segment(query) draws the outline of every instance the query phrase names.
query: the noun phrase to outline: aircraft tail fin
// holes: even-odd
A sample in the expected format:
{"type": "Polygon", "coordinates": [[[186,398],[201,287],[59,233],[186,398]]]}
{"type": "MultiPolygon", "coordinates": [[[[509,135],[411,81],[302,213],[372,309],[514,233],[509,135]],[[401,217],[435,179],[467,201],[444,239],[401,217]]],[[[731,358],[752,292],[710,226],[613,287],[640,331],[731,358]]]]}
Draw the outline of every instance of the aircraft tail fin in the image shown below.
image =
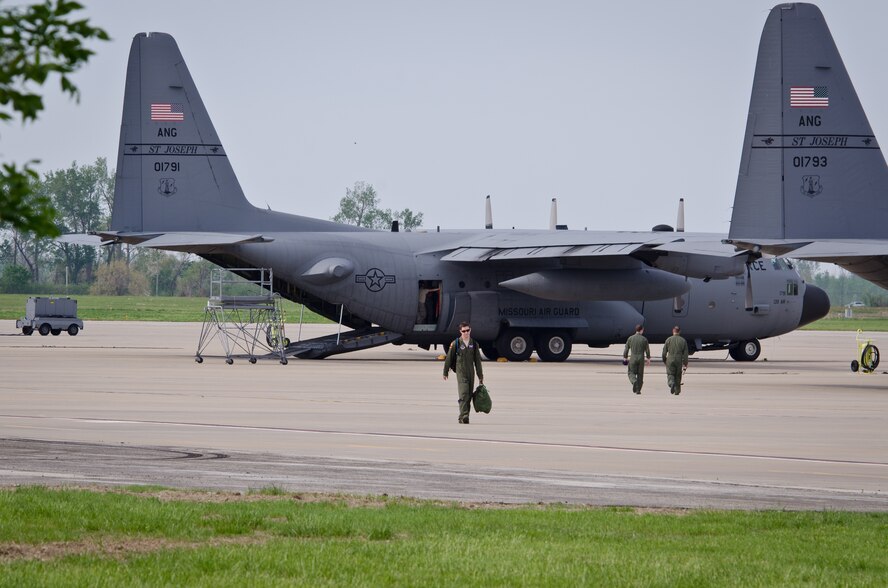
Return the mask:
{"type": "Polygon", "coordinates": [[[119,147],[111,230],[127,232],[172,231],[223,231],[241,229],[244,216],[252,216],[254,208],[245,198],[222,145],[174,39],[165,33],[142,33],[134,37],[129,55],[119,147]]]}
{"type": "Polygon", "coordinates": [[[761,37],[732,216],[730,238],[738,241],[764,239],[884,238],[888,225],[888,167],[821,12],[812,4],[781,4],[771,10],[761,37]]]}

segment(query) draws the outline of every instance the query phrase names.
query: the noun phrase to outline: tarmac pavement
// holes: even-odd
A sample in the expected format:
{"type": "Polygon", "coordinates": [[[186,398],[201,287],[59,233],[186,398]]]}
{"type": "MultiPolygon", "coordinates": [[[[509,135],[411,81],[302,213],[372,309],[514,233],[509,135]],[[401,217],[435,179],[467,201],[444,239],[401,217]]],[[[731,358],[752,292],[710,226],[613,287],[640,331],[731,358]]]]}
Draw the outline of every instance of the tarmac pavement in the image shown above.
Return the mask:
{"type": "MultiPolygon", "coordinates": [[[[855,333],[798,332],[765,341],[758,362],[736,363],[720,351],[693,355],[681,396],[670,396],[656,344],[641,395],[634,395],[620,359],[622,346],[605,349],[576,348],[567,363],[484,363],[485,379],[494,402],[491,414],[473,414],[470,426],[457,424],[456,382],[443,382],[440,351],[392,345],[319,360],[261,360],[253,366],[243,359],[227,366],[219,348],[201,364],[193,362],[201,325],[189,323],[89,322],[78,336],[21,336],[10,321],[0,334],[0,484],[155,484],[178,487],[242,490],[276,486],[290,490],[400,495],[439,499],[517,503],[555,502],[676,508],[806,509],[888,511],[888,378],[881,370],[869,375],[853,374],[848,367],[856,352],[855,333]]],[[[334,325],[303,326],[303,339],[336,329],[334,325]]],[[[288,336],[295,339],[297,326],[288,326],[288,336]]]]}

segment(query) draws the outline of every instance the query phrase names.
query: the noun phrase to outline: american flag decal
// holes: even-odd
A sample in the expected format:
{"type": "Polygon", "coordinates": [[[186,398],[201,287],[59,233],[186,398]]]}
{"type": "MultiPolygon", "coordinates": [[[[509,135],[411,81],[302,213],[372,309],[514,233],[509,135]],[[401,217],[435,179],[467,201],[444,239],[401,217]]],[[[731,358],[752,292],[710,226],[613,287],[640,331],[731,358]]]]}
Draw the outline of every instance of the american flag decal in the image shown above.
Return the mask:
{"type": "Polygon", "coordinates": [[[184,121],[184,112],[182,104],[160,103],[152,103],[150,120],[152,121],[169,122],[184,121]]]}
{"type": "Polygon", "coordinates": [[[828,86],[818,86],[814,87],[806,86],[804,87],[790,87],[790,107],[795,108],[825,108],[829,106],[828,86]]]}

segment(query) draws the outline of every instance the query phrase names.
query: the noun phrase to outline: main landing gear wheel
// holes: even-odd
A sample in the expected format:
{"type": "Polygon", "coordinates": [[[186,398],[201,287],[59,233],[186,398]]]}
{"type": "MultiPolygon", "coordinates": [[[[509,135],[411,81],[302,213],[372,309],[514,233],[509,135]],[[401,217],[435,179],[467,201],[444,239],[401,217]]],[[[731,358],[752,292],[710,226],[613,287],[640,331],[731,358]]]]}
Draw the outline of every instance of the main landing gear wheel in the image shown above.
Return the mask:
{"type": "Polygon", "coordinates": [[[203,359],[200,355],[196,355],[198,356],[195,356],[195,362],[199,364],[203,363],[203,359]]]}
{"type": "Polygon", "coordinates": [[[226,358],[226,364],[231,365],[234,363],[232,358],[226,358]]]}
{"type": "Polygon", "coordinates": [[[545,362],[561,362],[566,360],[570,354],[572,349],[572,343],[570,335],[564,332],[556,331],[539,334],[536,341],[536,347],[537,353],[541,360],[545,362]]]}
{"type": "Polygon", "coordinates": [[[753,340],[742,341],[729,349],[729,355],[736,361],[754,361],[760,356],[761,350],[761,343],[756,339],[751,339],[753,340]]]}
{"type": "Polygon", "coordinates": [[[498,337],[496,344],[497,350],[500,356],[505,358],[509,361],[516,362],[526,361],[531,355],[533,351],[533,341],[529,333],[525,331],[517,329],[508,329],[498,337]]]}
{"type": "Polygon", "coordinates": [[[479,346],[483,354],[487,359],[492,361],[496,361],[500,356],[497,350],[495,343],[491,342],[480,342],[479,346]]]}

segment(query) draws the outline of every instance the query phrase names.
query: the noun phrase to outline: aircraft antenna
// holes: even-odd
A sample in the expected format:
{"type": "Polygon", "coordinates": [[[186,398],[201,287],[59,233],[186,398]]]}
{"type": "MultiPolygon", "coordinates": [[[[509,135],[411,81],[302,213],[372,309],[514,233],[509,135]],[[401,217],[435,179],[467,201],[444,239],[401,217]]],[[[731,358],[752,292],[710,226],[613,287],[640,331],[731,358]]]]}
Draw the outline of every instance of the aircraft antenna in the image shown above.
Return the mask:
{"type": "Polygon", "coordinates": [[[677,217],[676,228],[676,232],[685,232],[684,206],[684,198],[680,198],[679,200],[677,217]]]}
{"type": "Polygon", "coordinates": [[[551,200],[549,230],[557,230],[557,198],[553,197],[551,200]]]}
{"type": "Polygon", "coordinates": [[[485,229],[493,229],[492,216],[492,212],[490,195],[487,195],[485,203],[485,229]]]}

